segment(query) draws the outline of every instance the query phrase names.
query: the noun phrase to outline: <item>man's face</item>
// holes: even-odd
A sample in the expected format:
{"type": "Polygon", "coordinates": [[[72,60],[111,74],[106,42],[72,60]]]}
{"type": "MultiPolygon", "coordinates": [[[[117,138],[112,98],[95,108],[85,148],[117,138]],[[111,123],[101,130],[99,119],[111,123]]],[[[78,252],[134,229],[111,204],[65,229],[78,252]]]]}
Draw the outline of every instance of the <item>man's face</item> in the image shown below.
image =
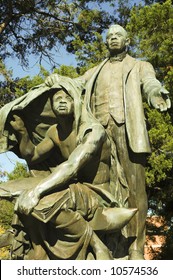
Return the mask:
{"type": "Polygon", "coordinates": [[[56,115],[69,115],[73,113],[74,111],[74,103],[72,97],[62,90],[61,90],[54,94],[53,99],[53,109],[56,115]]]}
{"type": "Polygon", "coordinates": [[[106,42],[107,40],[107,45],[110,52],[113,53],[119,52],[124,50],[127,45],[129,45],[129,38],[128,40],[126,32],[122,27],[118,26],[112,26],[108,31],[107,37],[106,42]]]}

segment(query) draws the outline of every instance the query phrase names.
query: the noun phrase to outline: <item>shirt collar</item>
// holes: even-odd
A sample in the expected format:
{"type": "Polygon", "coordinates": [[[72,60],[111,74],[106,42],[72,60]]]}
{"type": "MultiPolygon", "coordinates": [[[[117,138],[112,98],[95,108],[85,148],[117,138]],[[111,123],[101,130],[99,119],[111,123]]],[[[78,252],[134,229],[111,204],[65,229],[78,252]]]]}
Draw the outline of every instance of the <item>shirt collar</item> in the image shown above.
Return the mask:
{"type": "Polygon", "coordinates": [[[126,51],[125,51],[121,53],[113,56],[110,56],[109,59],[111,63],[118,61],[122,61],[124,59],[126,55],[126,51]]]}

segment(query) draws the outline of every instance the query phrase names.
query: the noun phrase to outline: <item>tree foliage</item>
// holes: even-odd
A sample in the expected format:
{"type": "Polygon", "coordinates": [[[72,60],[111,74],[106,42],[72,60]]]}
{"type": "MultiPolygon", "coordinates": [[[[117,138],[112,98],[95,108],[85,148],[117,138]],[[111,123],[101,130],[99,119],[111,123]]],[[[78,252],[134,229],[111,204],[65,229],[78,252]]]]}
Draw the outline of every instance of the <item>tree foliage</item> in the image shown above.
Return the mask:
{"type": "Polygon", "coordinates": [[[29,171],[28,173],[27,165],[19,162],[17,162],[13,171],[9,173],[7,173],[7,176],[8,180],[13,180],[21,178],[26,178],[30,176],[29,171]]]}
{"type": "Polygon", "coordinates": [[[19,97],[28,92],[31,88],[36,86],[44,82],[45,79],[50,73],[41,66],[40,65],[40,70],[39,74],[34,76],[35,77],[26,76],[22,78],[17,78],[13,79],[12,73],[13,72],[6,69],[4,64],[0,62],[0,72],[1,76],[0,83],[0,107],[4,106],[7,103],[13,100],[18,97],[19,97]]]}
{"type": "MultiPolygon", "coordinates": [[[[100,8],[100,4],[97,5],[97,1],[85,1],[47,0],[43,1],[37,0],[13,0],[5,1],[1,0],[0,16],[0,32],[1,36],[0,43],[0,51],[3,59],[14,54],[16,56],[21,60],[23,65],[27,65],[28,61],[27,57],[30,54],[39,55],[40,60],[44,57],[52,59],[50,52],[54,47],[54,51],[58,51],[59,45],[66,45],[70,52],[74,51],[70,47],[74,34],[79,34],[85,40],[89,39],[92,40],[93,36],[92,32],[95,30],[102,32],[105,26],[108,26],[110,19],[109,13],[105,12],[100,8]],[[94,4],[96,5],[96,9],[92,9],[94,4]]],[[[108,4],[113,1],[99,1],[102,2],[107,2],[108,4]]]]}
{"type": "Polygon", "coordinates": [[[55,68],[54,71],[54,73],[56,73],[63,76],[67,76],[71,78],[75,78],[79,76],[77,75],[79,75],[77,69],[78,71],[78,69],[72,66],[61,65],[59,68],[55,68]]]}
{"type": "Polygon", "coordinates": [[[149,60],[157,71],[158,76],[166,85],[171,92],[173,88],[173,29],[173,6],[171,0],[168,0],[161,4],[159,2],[149,6],[137,6],[132,9],[130,16],[130,20],[127,26],[131,39],[131,43],[133,47],[133,54],[137,57],[149,60]]]}
{"type": "Polygon", "coordinates": [[[66,46],[67,51],[74,54],[78,45],[79,45],[79,41],[87,44],[93,42],[98,38],[98,34],[102,34],[109,25],[114,22],[126,23],[130,13],[131,5],[129,0],[124,1],[120,0],[115,1],[111,0],[104,0],[100,1],[96,0],[91,1],[85,0],[47,0],[43,1],[37,0],[9,0],[7,1],[1,0],[0,15],[0,47],[1,57],[3,60],[8,57],[14,56],[19,58],[24,66],[27,66],[29,54],[32,54],[39,57],[40,61],[43,59],[50,60],[54,66],[55,61],[51,52],[57,53],[61,45],[66,46]]]}
{"type": "MultiPolygon", "coordinates": [[[[9,201],[4,199],[0,199],[0,210],[1,208],[0,215],[0,225],[2,226],[6,229],[10,227],[11,227],[12,218],[14,213],[14,202],[9,201]]],[[[13,180],[22,178],[26,178],[30,176],[29,171],[28,173],[27,165],[19,162],[17,162],[13,171],[8,173],[9,172],[3,172],[3,175],[1,170],[1,172],[0,172],[2,176],[0,177],[4,178],[5,175],[7,181],[8,180],[13,180]]]]}
{"type": "Polygon", "coordinates": [[[1,60],[0,63],[0,96],[0,106],[1,108],[4,104],[9,102],[13,100],[15,97],[13,90],[14,81],[13,80],[12,76],[12,72],[6,69],[6,68],[3,62],[1,60]]]}
{"type": "Polygon", "coordinates": [[[10,227],[12,219],[12,218],[14,211],[14,207],[13,203],[12,203],[9,201],[3,200],[5,199],[0,199],[0,210],[1,208],[0,215],[0,225],[4,227],[5,229],[10,227]]]}
{"type": "Polygon", "coordinates": [[[171,117],[168,113],[161,113],[155,109],[151,109],[146,104],[147,112],[147,120],[149,124],[149,136],[151,144],[152,149],[152,153],[148,160],[148,165],[146,171],[147,179],[147,183],[149,187],[154,186],[158,187],[158,186],[162,181],[162,183],[169,177],[173,167],[173,159],[172,155],[173,147],[173,129],[171,117]]]}
{"type": "MultiPolygon", "coordinates": [[[[170,96],[172,100],[173,88],[173,6],[171,0],[165,1],[146,1],[149,2],[159,2],[151,5],[137,6],[132,9],[130,19],[128,23],[127,28],[131,38],[132,45],[131,52],[134,56],[150,61],[156,70],[157,77],[166,87],[170,92],[170,96]]],[[[173,155],[172,153],[173,149],[173,128],[172,124],[173,118],[172,109],[170,109],[168,113],[161,113],[158,111],[145,105],[145,110],[147,119],[150,141],[151,141],[152,153],[148,158],[147,166],[146,170],[148,191],[149,195],[150,203],[157,213],[164,207],[167,209],[167,213],[173,213],[173,207],[171,206],[173,201],[173,155]],[[157,207],[160,203],[162,207],[157,207]]]]}

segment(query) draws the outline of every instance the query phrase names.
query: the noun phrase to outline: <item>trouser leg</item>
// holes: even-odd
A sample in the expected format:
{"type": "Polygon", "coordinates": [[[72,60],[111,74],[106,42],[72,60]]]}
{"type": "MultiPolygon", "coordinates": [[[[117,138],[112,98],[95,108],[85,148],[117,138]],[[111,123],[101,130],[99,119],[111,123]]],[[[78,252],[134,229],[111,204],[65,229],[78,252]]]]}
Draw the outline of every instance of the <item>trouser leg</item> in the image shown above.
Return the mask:
{"type": "Polygon", "coordinates": [[[135,240],[130,246],[129,253],[133,250],[141,252],[143,254],[145,239],[145,226],[148,206],[147,202],[147,198],[145,186],[145,164],[146,158],[145,154],[135,153],[129,147],[124,124],[120,125],[116,124],[112,119],[109,129],[109,134],[110,132],[116,145],[118,159],[123,169],[129,188],[129,192],[128,207],[138,208],[137,214],[135,215],[127,226],[128,236],[136,236],[135,240]]]}
{"type": "Polygon", "coordinates": [[[135,162],[132,162],[130,169],[129,167],[129,172],[130,170],[132,175],[131,177],[129,173],[129,178],[128,182],[129,186],[129,196],[128,203],[129,207],[134,207],[138,208],[138,212],[127,226],[128,234],[128,236],[136,236],[136,238],[134,242],[130,245],[130,253],[133,250],[139,251],[139,254],[144,252],[145,236],[145,228],[147,212],[148,207],[147,198],[145,187],[145,171],[144,167],[142,163],[145,159],[144,160],[143,155],[137,155],[137,156],[133,154],[133,159],[134,157],[135,162]]]}

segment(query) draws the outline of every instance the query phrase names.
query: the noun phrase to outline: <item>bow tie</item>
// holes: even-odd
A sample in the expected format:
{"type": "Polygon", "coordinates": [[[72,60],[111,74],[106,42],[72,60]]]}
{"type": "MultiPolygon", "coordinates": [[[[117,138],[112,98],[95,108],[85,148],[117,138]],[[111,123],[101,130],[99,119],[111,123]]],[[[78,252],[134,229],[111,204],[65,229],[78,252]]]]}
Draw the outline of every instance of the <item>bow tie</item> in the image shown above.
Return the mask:
{"type": "Polygon", "coordinates": [[[121,61],[125,58],[126,54],[126,52],[124,52],[115,56],[110,57],[110,62],[112,63],[117,61],[121,61]]]}

